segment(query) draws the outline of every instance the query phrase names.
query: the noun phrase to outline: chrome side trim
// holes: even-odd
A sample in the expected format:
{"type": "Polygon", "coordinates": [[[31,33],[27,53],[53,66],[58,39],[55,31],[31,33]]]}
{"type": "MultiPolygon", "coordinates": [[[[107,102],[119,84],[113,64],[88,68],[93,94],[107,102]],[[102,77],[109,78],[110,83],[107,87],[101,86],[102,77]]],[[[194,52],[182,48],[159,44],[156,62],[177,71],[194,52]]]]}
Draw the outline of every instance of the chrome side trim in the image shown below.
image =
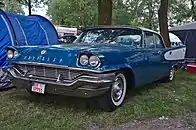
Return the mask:
{"type": "Polygon", "coordinates": [[[48,64],[44,63],[30,62],[14,62],[14,64],[30,65],[36,65],[49,67],[58,68],[65,69],[74,70],[85,71],[97,73],[102,73],[107,72],[114,71],[117,69],[113,69],[105,70],[104,71],[98,70],[86,69],[80,68],[70,67],[62,65],[48,64]]]}

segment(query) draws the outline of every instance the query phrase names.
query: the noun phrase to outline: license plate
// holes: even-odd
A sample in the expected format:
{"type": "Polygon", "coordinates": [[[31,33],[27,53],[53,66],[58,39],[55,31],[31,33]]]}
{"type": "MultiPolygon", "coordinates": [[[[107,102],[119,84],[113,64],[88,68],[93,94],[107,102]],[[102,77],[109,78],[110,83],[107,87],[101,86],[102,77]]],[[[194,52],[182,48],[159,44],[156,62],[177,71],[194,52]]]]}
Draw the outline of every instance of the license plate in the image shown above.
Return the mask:
{"type": "Polygon", "coordinates": [[[46,93],[45,92],[45,87],[46,85],[45,84],[33,82],[32,84],[32,88],[31,91],[34,92],[42,94],[46,93]]]}

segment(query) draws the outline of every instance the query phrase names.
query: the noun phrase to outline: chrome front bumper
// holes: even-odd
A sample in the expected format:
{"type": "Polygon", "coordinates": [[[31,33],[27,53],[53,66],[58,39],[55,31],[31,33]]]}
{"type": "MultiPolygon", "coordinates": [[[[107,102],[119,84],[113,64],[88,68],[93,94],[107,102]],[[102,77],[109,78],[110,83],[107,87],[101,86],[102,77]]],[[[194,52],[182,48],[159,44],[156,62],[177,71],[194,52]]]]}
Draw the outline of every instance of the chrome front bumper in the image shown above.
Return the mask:
{"type": "Polygon", "coordinates": [[[32,82],[35,82],[42,83],[46,84],[46,89],[45,93],[56,94],[60,94],[69,96],[86,97],[93,97],[101,95],[108,91],[110,88],[110,87],[114,81],[115,77],[115,73],[111,72],[111,73],[104,74],[98,73],[94,73],[86,75],[82,75],[72,80],[67,80],[61,79],[59,76],[57,79],[42,77],[31,75],[26,74],[21,72],[17,69],[14,67],[10,67],[5,70],[8,74],[14,85],[18,88],[25,88],[29,90],[31,90],[31,86],[32,82]]]}

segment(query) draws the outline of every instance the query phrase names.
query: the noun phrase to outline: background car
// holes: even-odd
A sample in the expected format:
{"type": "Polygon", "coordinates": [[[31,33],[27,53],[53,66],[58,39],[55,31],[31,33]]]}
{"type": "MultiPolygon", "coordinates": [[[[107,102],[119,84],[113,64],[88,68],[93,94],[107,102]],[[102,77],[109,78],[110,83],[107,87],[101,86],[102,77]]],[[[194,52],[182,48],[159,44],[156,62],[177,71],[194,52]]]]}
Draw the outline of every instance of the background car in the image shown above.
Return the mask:
{"type": "Polygon", "coordinates": [[[60,42],[63,43],[73,43],[76,38],[77,40],[77,37],[73,35],[63,35],[65,36],[61,36],[59,39],[60,42]]]}

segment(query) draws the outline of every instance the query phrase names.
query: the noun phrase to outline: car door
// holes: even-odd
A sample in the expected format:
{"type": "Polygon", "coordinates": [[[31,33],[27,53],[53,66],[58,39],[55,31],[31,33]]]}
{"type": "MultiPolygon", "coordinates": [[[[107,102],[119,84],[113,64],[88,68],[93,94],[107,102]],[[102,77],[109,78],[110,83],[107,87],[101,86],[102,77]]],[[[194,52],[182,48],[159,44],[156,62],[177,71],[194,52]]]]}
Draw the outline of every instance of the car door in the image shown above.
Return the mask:
{"type": "Polygon", "coordinates": [[[159,62],[158,60],[159,64],[158,71],[159,72],[157,76],[158,79],[163,78],[163,77],[168,75],[171,68],[171,66],[170,61],[165,60],[164,56],[165,52],[169,51],[171,49],[169,48],[165,48],[164,43],[160,35],[159,34],[155,34],[154,32],[154,41],[156,45],[156,49],[155,49],[158,54],[159,56],[160,54],[159,62]]]}
{"type": "Polygon", "coordinates": [[[144,36],[145,52],[145,58],[147,61],[146,67],[147,71],[146,80],[147,83],[150,83],[159,79],[164,71],[163,72],[162,59],[163,61],[162,51],[165,51],[159,48],[156,48],[156,44],[155,37],[154,33],[150,32],[146,32],[148,31],[144,32],[144,36]]]}
{"type": "Polygon", "coordinates": [[[168,76],[169,72],[170,72],[172,67],[178,63],[178,61],[183,60],[184,60],[186,52],[186,46],[179,46],[175,47],[165,48],[164,43],[160,35],[158,34],[154,34],[155,38],[156,46],[156,48],[159,52],[161,56],[161,60],[160,71],[159,77],[162,78],[166,76],[168,76]]]}

